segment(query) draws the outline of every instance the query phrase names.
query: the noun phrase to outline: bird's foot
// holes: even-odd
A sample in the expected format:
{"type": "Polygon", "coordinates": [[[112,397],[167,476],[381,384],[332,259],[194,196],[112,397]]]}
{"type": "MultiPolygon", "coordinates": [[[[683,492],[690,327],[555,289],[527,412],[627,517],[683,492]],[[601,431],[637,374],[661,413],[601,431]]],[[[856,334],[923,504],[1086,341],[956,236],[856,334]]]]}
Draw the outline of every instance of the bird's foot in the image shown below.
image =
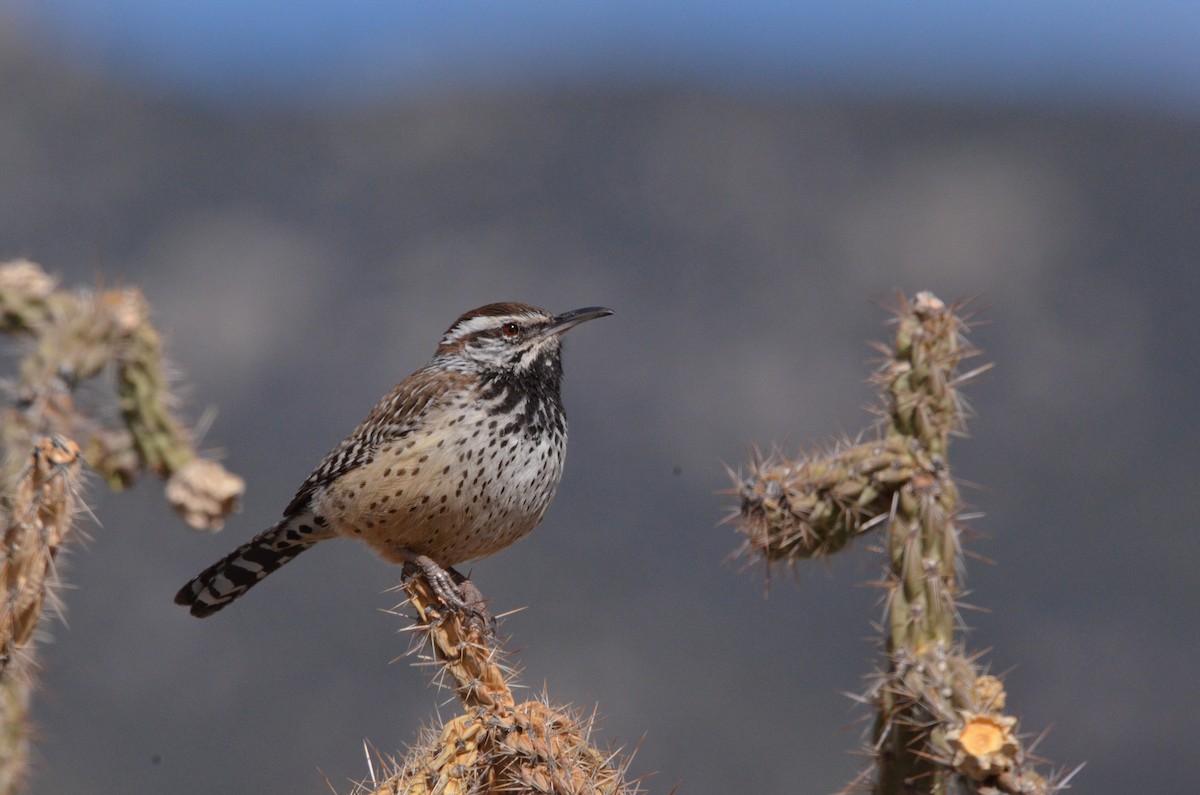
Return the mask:
{"type": "Polygon", "coordinates": [[[422,574],[436,595],[447,608],[466,617],[468,626],[478,630],[483,635],[489,638],[494,637],[496,625],[495,619],[487,609],[485,599],[477,587],[466,577],[452,568],[444,569],[427,556],[417,555],[405,567],[405,577],[412,576],[414,569],[422,574]]]}

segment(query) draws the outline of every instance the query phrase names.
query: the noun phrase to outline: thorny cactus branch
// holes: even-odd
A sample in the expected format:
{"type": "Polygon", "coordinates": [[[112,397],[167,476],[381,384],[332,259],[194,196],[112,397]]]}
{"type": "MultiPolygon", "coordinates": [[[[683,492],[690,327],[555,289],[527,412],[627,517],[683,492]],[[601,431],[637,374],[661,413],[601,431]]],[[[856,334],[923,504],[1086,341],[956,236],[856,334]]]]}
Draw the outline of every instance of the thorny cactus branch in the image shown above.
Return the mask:
{"type": "Polygon", "coordinates": [[[743,479],[735,475],[742,507],[729,520],[736,520],[745,539],[737,556],[793,564],[797,561],[831,554],[843,548],[855,537],[872,529],[885,519],[897,489],[914,475],[920,464],[907,445],[882,441],[856,444],[842,443],[791,462],[774,453],[766,459],[757,454],[749,466],[749,475],[743,479]]]}
{"type": "Polygon", "coordinates": [[[78,446],[70,439],[44,437],[36,446],[17,482],[7,514],[3,537],[4,554],[0,559],[0,591],[6,598],[0,606],[0,676],[4,673],[9,662],[30,639],[42,609],[48,583],[54,579],[53,566],[60,544],[69,531],[76,507],[80,458],[78,446]]]}
{"type": "Polygon", "coordinates": [[[37,444],[21,473],[4,513],[3,550],[0,556],[0,683],[0,713],[3,717],[0,741],[0,792],[10,793],[20,786],[28,763],[28,739],[23,729],[29,705],[29,690],[24,668],[31,664],[25,652],[40,617],[49,586],[56,578],[54,566],[60,544],[69,532],[77,501],[80,454],[77,445],[70,440],[45,437],[37,444]],[[20,679],[10,683],[7,678],[15,673],[20,679]]]}
{"type": "Polygon", "coordinates": [[[384,761],[383,780],[378,779],[372,765],[372,779],[355,788],[357,795],[450,795],[520,793],[567,795],[624,795],[641,792],[638,782],[625,780],[628,758],[620,758],[619,752],[600,752],[589,743],[594,719],[567,708],[551,706],[545,697],[516,704],[510,685],[515,675],[506,662],[507,653],[473,621],[444,606],[420,574],[407,579],[402,586],[415,613],[414,632],[418,641],[412,650],[437,669],[434,680],[452,689],[463,707],[463,713],[435,728],[427,729],[402,761],[384,761]]]}
{"type": "Polygon", "coordinates": [[[173,411],[176,402],[165,376],[159,335],[150,322],[148,304],[135,288],[100,291],[65,291],[35,263],[22,260],[0,264],[0,331],[23,341],[26,353],[5,391],[13,398],[0,409],[0,525],[6,529],[0,553],[0,743],[0,795],[14,792],[25,776],[27,745],[25,718],[35,668],[33,648],[40,616],[58,581],[55,563],[61,548],[70,544],[75,513],[84,508],[79,496],[80,463],[83,459],[114,489],[126,488],[145,470],[167,479],[166,494],[173,507],[193,529],[217,529],[236,505],[244,487],[241,479],[197,454],[191,435],[173,411]],[[99,418],[114,413],[76,404],[76,387],[112,369],[121,425],[107,426],[99,418]]]}
{"type": "Polygon", "coordinates": [[[965,429],[966,408],[958,387],[988,367],[959,375],[959,364],[978,353],[965,341],[966,326],[954,310],[926,291],[909,301],[901,296],[893,346],[881,348],[888,358],[872,380],[881,388],[883,422],[874,441],[847,442],[790,462],[777,452],[765,459],[756,455],[746,477],[734,476],[741,505],[730,520],[745,537],[740,556],[789,564],[837,552],[858,536],[880,527],[886,528],[886,660],[862,700],[877,709],[869,750],[875,761],[874,793],[1048,793],[1063,787],[1068,777],[1050,783],[1034,770],[1030,756],[1015,733],[1016,719],[1004,713],[1006,697],[999,679],[981,672],[955,636],[960,627],[957,599],[962,593],[958,487],[951,476],[947,453],[950,439],[965,429]]]}
{"type": "Polygon", "coordinates": [[[18,261],[0,265],[0,331],[32,339],[32,349],[20,365],[15,405],[6,409],[3,442],[10,457],[6,472],[12,477],[12,455],[22,456],[29,446],[21,442],[52,433],[83,438],[87,460],[114,490],[128,487],[143,470],[168,479],[167,497],[177,512],[195,529],[219,529],[225,517],[236,508],[243,486],[241,479],[198,457],[191,434],[173,412],[178,399],[173,396],[164,370],[160,336],[149,320],[149,307],[140,292],[133,288],[93,292],[58,290],[55,281],[32,262],[18,261]],[[117,403],[124,425],[117,427],[99,427],[95,420],[76,410],[73,393],[79,384],[111,367],[115,371],[117,403]]]}
{"type": "Polygon", "coordinates": [[[505,666],[502,650],[491,643],[476,621],[469,620],[459,613],[446,609],[423,576],[412,576],[404,581],[402,588],[408,596],[408,604],[416,611],[415,623],[411,629],[420,636],[421,643],[414,647],[414,653],[425,647],[433,652],[435,666],[438,670],[438,682],[449,687],[468,709],[498,707],[511,708],[515,702],[508,684],[513,671],[505,666]]]}

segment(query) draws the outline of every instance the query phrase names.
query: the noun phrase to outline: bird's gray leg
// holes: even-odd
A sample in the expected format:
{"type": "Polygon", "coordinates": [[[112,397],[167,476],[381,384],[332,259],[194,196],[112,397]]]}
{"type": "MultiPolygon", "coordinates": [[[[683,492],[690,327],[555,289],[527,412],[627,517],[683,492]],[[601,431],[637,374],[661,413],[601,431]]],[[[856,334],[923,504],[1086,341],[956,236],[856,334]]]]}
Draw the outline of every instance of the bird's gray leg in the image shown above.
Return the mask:
{"type": "Polygon", "coordinates": [[[486,607],[486,603],[481,592],[470,580],[452,568],[444,569],[426,555],[414,555],[404,569],[404,576],[409,577],[412,573],[411,566],[422,573],[438,598],[450,609],[464,614],[480,624],[486,635],[494,634],[495,620],[486,607]]]}

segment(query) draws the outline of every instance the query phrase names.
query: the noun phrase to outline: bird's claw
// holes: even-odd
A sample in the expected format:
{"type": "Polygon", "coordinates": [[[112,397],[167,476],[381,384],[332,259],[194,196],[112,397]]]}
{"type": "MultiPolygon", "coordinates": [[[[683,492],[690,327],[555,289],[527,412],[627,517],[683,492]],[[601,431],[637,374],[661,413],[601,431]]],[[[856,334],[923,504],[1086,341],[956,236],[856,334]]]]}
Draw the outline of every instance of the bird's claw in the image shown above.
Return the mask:
{"type": "Polygon", "coordinates": [[[486,637],[494,637],[496,626],[495,619],[486,608],[486,602],[481,592],[470,580],[452,568],[448,569],[443,568],[426,556],[415,557],[411,562],[424,577],[439,600],[449,609],[466,617],[468,626],[477,630],[486,637]]]}

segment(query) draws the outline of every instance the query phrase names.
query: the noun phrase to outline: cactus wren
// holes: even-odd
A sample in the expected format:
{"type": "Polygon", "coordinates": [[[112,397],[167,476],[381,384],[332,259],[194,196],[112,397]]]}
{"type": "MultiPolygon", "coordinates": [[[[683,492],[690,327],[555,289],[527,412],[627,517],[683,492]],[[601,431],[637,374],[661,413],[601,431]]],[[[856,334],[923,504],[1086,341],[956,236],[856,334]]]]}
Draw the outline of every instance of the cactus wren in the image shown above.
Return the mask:
{"type": "Polygon", "coordinates": [[[612,314],[608,308],[583,308],[558,315],[521,303],[493,303],[458,317],[443,337],[432,360],[387,393],[366,418],[308,477],[284,512],[284,519],[199,574],[179,591],[174,600],[199,618],[215,613],[316,542],[339,536],[363,540],[387,561],[418,566],[447,605],[469,609],[455,585],[464,579],[448,567],[496,553],[530,532],[540,521],[556,490],[562,472],[567,430],[561,399],[561,335],[581,322],[612,314]]]}

